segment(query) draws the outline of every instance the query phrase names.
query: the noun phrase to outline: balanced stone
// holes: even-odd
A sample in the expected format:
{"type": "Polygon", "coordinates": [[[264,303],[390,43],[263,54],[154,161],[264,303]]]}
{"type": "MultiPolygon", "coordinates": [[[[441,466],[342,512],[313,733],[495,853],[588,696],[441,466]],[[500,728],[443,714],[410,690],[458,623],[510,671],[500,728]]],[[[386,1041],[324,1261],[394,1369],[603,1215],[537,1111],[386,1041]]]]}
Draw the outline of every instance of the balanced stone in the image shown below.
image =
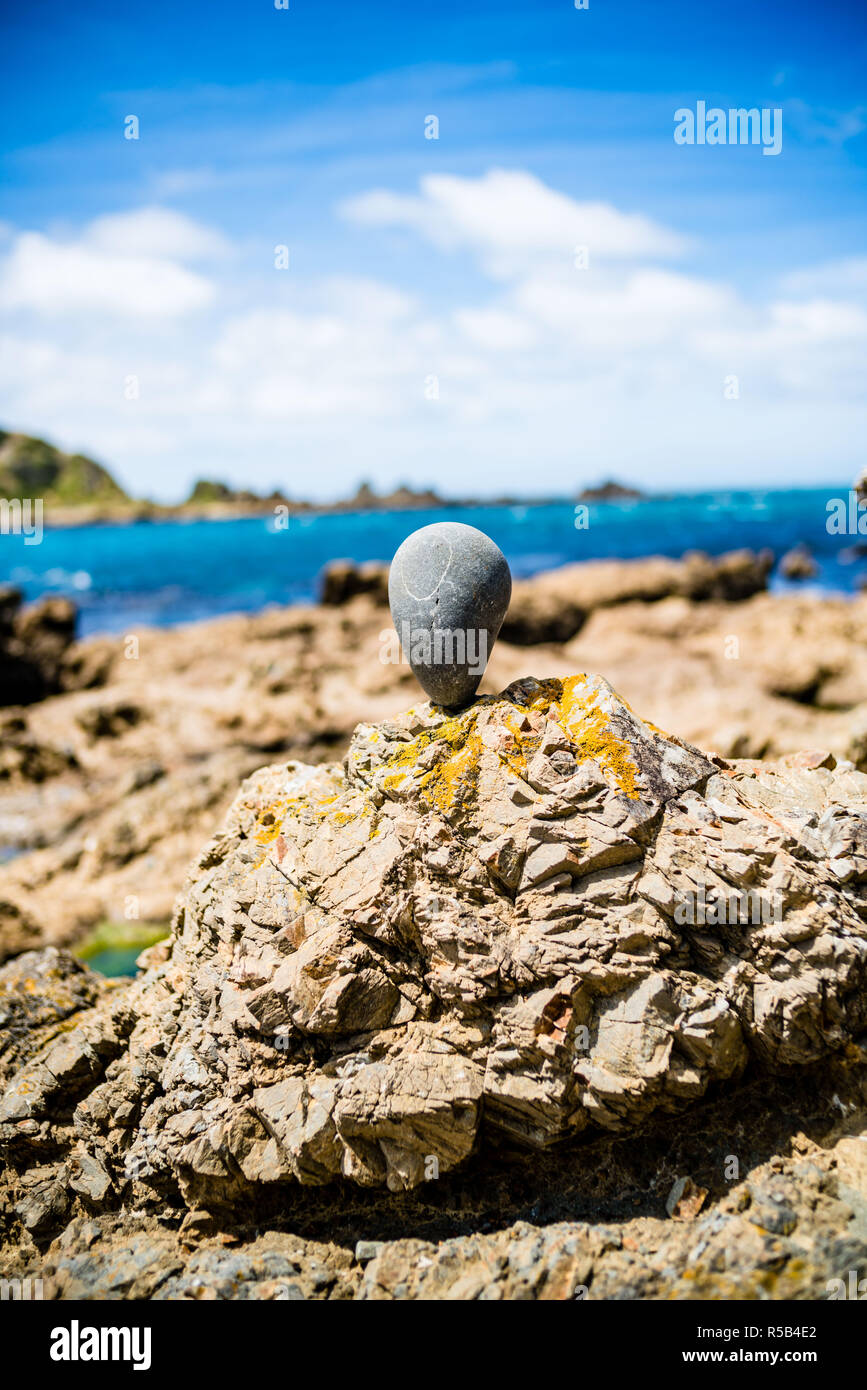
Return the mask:
{"type": "Polygon", "coordinates": [[[506,613],[511,595],[511,577],[508,563],[497,545],[484,532],[462,523],[448,522],[427,525],[411,534],[396,551],[389,575],[389,600],[395,628],[404,654],[419,682],[434,704],[457,708],[468,703],[475,694],[506,613]]]}

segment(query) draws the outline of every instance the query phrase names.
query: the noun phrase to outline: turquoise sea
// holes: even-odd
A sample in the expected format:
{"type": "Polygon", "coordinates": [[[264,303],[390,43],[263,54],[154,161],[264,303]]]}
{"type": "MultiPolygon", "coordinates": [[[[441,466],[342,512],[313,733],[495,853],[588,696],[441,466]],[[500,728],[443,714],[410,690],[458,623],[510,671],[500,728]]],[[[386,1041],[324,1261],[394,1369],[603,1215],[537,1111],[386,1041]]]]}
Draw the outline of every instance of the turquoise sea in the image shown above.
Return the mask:
{"type": "MultiPolygon", "coordinates": [[[[798,541],[808,544],[820,568],[810,588],[854,593],[867,571],[864,537],[828,534],[828,500],[849,495],[846,487],[805,490],[701,493],[626,503],[590,504],[587,529],[576,529],[575,504],[344,514],[320,514],[290,519],[285,529],[278,529],[273,518],[226,521],[152,522],[46,530],[40,545],[26,545],[22,536],[0,536],[0,579],[20,586],[29,600],[50,592],[73,596],[80,608],[80,635],[124,632],[145,624],[168,625],[315,598],[322,568],[333,558],[388,561],[407,534],[424,524],[443,519],[464,521],[485,530],[504,550],[516,578],[582,559],[658,555],[678,556],[693,548],[716,554],[739,547],[770,548],[779,558],[798,541]]],[[[774,576],[773,587],[788,588],[786,581],[774,576]]]]}

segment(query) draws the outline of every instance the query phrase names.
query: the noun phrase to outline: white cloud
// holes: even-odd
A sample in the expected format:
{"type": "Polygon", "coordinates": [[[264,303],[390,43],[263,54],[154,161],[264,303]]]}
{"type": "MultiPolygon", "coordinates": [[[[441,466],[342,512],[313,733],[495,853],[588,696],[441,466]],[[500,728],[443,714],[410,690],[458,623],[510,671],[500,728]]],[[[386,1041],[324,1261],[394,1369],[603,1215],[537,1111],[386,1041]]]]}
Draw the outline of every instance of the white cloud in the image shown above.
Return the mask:
{"type": "Polygon", "coordinates": [[[460,309],[455,316],[455,321],[459,329],[468,340],[479,347],[498,353],[528,349],[537,341],[537,335],[532,324],[524,316],[500,309],[460,309]]]}
{"type": "Polygon", "coordinates": [[[605,350],[617,356],[664,343],[683,344],[685,333],[730,312],[733,297],[727,289],[693,277],[651,268],[615,272],[575,272],[570,280],[537,275],[519,283],[512,294],[513,303],[533,320],[562,335],[564,342],[590,350],[605,350]]]}
{"type": "Polygon", "coordinates": [[[802,303],[782,302],[771,305],[771,317],[774,324],[791,334],[793,341],[818,343],[844,339],[867,337],[867,314],[858,307],[825,299],[814,299],[802,303]]]}
{"type": "Polygon", "coordinates": [[[337,495],[367,474],[384,485],[406,478],[457,493],[556,491],[616,471],[654,486],[753,483],[854,472],[867,418],[860,364],[867,330],[867,263],[858,259],[805,269],[749,300],[730,282],[655,263],[685,244],[677,234],[608,206],[573,202],[529,174],[493,172],[477,179],[430,176],[415,197],[379,194],[357,199],[351,214],[376,229],[400,224],[419,237],[417,293],[356,274],[308,278],[290,272],[274,281],[239,279],[232,248],[208,228],[158,208],[100,218],[71,241],[19,232],[0,258],[0,300],[16,314],[0,345],[1,421],[98,454],[137,491],[177,497],[202,473],[262,487],[278,484],[296,495],[337,495]],[[430,242],[477,252],[483,272],[441,297],[429,268],[430,242]],[[572,252],[577,241],[591,248],[588,269],[575,268],[572,252]],[[140,398],[127,401],[122,387],[129,372],[140,379],[140,398]],[[724,400],[724,380],[738,375],[741,400],[724,400]]]}
{"type": "Polygon", "coordinates": [[[479,252],[496,272],[506,274],[523,260],[541,253],[571,264],[576,246],[588,246],[592,259],[619,260],[678,256],[689,246],[686,239],[642,215],[622,212],[603,202],[579,202],[549,187],[528,172],[494,169],[478,179],[443,175],[424,176],[419,196],[400,195],[378,189],[342,203],[340,212],[352,221],[372,227],[405,227],[444,248],[467,246],[479,252]]]}
{"type": "Polygon", "coordinates": [[[417,307],[416,300],[403,292],[369,279],[347,276],[333,276],[316,286],[320,303],[341,314],[378,323],[393,322],[404,319],[417,307]]]}
{"type": "Polygon", "coordinates": [[[75,240],[60,240],[38,232],[23,232],[16,236],[0,266],[0,307],[10,311],[31,311],[46,317],[91,314],[157,320],[185,315],[210,305],[216,292],[212,281],[182,263],[217,254],[224,246],[222,238],[182,216],[158,208],[97,219],[75,240]]]}
{"type": "Polygon", "coordinates": [[[157,207],[150,207],[123,213],[106,215],[94,220],[85,231],[86,245],[96,251],[110,255],[177,260],[183,262],[222,258],[230,252],[229,243],[221,234],[173,210],[157,207]]]}

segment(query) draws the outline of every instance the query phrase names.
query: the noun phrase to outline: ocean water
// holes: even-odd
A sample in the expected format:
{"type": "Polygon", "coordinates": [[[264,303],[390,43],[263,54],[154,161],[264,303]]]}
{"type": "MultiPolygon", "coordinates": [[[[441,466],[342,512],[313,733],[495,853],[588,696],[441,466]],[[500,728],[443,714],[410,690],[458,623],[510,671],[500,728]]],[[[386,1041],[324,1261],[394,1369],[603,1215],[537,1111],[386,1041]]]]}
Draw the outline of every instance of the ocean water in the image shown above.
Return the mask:
{"type": "MultiPolygon", "coordinates": [[[[272,518],[225,521],[168,522],[46,530],[41,545],[26,545],[22,536],[0,535],[0,581],[16,583],[30,600],[47,593],[70,595],[80,607],[79,634],[122,633],[146,624],[163,626],[314,599],[323,567],[334,558],[389,561],[402,540],[414,529],[437,520],[459,520],[485,530],[502,548],[516,578],[574,561],[599,558],[629,558],[658,554],[676,557],[693,548],[716,554],[739,547],[770,548],[778,558],[799,541],[810,546],[820,571],[805,589],[852,594],[867,575],[867,555],[860,555],[857,536],[831,536],[826,528],[828,498],[848,496],[845,486],[809,490],[703,493],[629,503],[590,504],[588,529],[576,529],[574,505],[567,502],[545,506],[491,507],[389,513],[331,514],[291,518],[286,529],[277,529],[272,518]]],[[[784,590],[792,585],[775,575],[772,587],[784,590]]]]}

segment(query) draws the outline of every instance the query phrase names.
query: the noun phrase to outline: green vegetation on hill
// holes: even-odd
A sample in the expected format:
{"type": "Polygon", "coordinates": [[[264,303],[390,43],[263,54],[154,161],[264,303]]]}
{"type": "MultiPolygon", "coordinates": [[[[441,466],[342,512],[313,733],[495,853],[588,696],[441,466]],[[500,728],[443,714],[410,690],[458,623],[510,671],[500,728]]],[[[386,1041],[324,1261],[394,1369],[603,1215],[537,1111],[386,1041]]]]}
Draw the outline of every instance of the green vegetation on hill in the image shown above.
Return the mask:
{"type": "Polygon", "coordinates": [[[188,504],[206,504],[232,500],[236,494],[226,484],[218,481],[201,479],[194,484],[188,499],[188,504]]]}
{"type": "Polygon", "coordinates": [[[277,502],[286,500],[280,490],[273,490],[270,494],[260,495],[248,489],[236,489],[219,480],[200,479],[194,484],[185,506],[199,506],[223,503],[234,504],[259,504],[267,502],[277,502]]]}
{"type": "MultiPolygon", "coordinates": [[[[474,505],[472,500],[443,499],[432,488],[417,490],[402,484],[389,493],[379,494],[367,480],[360,484],[354,497],[323,504],[289,498],[277,486],[264,495],[214,479],[198,478],[185,502],[168,504],[130,497],[103,466],[83,454],[68,454],[40,438],[0,429],[0,499],[43,499],[54,522],[66,525],[104,520],[110,522],[187,517],[261,516],[279,505],[288,507],[293,512],[352,512],[433,509],[449,505],[474,505]]],[[[520,499],[506,498],[496,500],[505,505],[513,505],[520,499]]]]}
{"type": "Polygon", "coordinates": [[[131,500],[106,469],[83,454],[67,454],[41,439],[0,430],[0,496],[7,498],[41,498],[47,502],[66,506],[127,503],[131,500]]]}

